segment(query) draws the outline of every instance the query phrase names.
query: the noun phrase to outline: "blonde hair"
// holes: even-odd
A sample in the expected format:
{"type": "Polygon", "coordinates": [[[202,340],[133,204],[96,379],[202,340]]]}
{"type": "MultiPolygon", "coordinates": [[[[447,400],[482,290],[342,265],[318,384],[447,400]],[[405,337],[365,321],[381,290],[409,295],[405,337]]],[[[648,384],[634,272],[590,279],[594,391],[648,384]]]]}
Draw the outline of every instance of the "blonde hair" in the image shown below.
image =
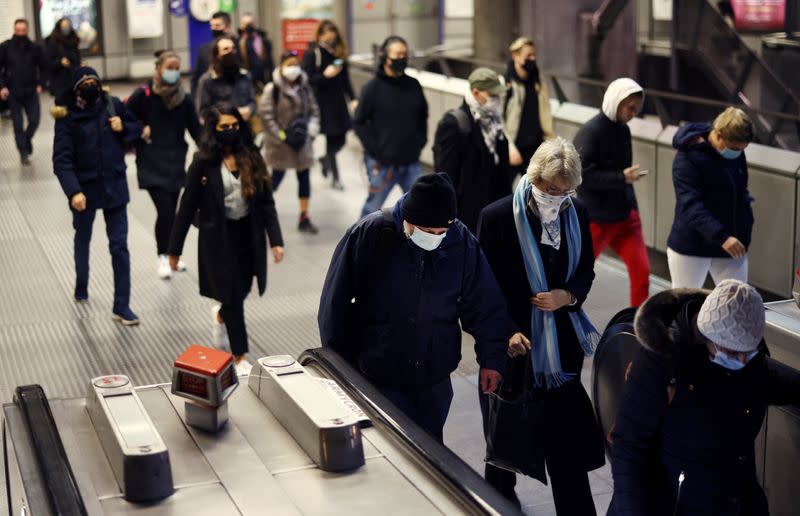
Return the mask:
{"type": "Polygon", "coordinates": [[[754,137],[754,130],[752,121],[748,115],[741,109],[732,106],[727,108],[717,116],[713,123],[713,128],[723,140],[730,142],[743,143],[748,143],[752,141],[754,137]]]}
{"type": "Polygon", "coordinates": [[[561,137],[556,137],[541,144],[535,152],[527,169],[527,179],[532,183],[537,180],[552,182],[557,176],[566,181],[572,190],[582,183],[582,169],[580,156],[573,144],[561,137]]]}
{"type": "Polygon", "coordinates": [[[510,44],[508,48],[511,53],[514,53],[520,50],[524,47],[529,45],[535,48],[534,42],[530,38],[524,37],[519,37],[510,44]]]}

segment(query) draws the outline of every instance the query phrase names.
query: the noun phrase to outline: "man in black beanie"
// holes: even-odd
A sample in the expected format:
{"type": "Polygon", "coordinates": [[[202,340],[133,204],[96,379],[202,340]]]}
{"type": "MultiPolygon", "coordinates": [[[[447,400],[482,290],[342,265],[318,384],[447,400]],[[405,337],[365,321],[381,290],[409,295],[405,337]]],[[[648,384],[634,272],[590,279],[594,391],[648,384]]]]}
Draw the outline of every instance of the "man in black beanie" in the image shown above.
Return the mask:
{"type": "Polygon", "coordinates": [[[357,368],[388,398],[420,426],[441,442],[443,438],[443,429],[453,395],[450,375],[457,367],[461,357],[461,329],[474,336],[482,391],[493,392],[499,384],[504,369],[509,343],[521,340],[508,316],[503,296],[474,236],[456,217],[456,194],[447,175],[440,173],[420,177],[394,207],[367,215],[347,231],[334,252],[321,296],[318,318],[322,346],[334,349],[357,368]]]}

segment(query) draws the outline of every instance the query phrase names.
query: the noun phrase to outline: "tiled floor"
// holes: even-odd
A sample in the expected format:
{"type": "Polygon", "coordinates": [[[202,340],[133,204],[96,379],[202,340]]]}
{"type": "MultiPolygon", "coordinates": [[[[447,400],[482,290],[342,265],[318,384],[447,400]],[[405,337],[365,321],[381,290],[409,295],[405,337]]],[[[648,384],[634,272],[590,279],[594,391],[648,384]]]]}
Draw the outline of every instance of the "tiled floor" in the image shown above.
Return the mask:
{"type": "MultiPolygon", "coordinates": [[[[133,200],[129,206],[129,244],[132,260],[132,307],[142,319],[141,327],[123,328],[109,320],[113,287],[103,220],[97,217],[92,244],[90,302],[82,306],[73,304],[72,228],[66,201],[50,166],[54,121],[47,115],[51,99],[43,96],[42,123],[34,142],[34,165],[25,167],[19,164],[10,120],[0,120],[0,360],[0,403],[10,402],[15,385],[41,383],[50,397],[82,396],[89,377],[113,372],[127,374],[139,385],[168,381],[171,363],[187,344],[208,342],[210,336],[209,301],[198,296],[196,269],[196,233],[191,230],[184,258],[190,269],[166,282],[155,277],[156,259],[152,235],[155,215],[150,198],[137,188],[134,160],[129,156],[129,183],[133,200]]],[[[316,315],[318,298],[331,253],[344,230],[357,218],[367,189],[358,146],[352,140],[339,156],[345,192],[334,191],[315,168],[312,172],[313,198],[310,212],[321,233],[313,236],[297,232],[296,180],[289,175],[276,196],[286,243],[286,262],[270,266],[268,292],[263,298],[251,293],[246,305],[252,356],[280,353],[297,354],[304,349],[318,346],[316,315]]],[[[454,379],[455,398],[446,430],[446,443],[476,469],[482,471],[483,445],[477,401],[477,371],[471,339],[465,337],[462,363],[454,379]]],[[[616,263],[604,259],[596,265],[597,279],[586,308],[599,329],[626,302],[628,281],[616,263]]],[[[554,514],[550,489],[530,479],[521,479],[517,490],[528,514],[543,515],[554,514]]],[[[590,475],[598,512],[605,513],[612,489],[608,465],[590,475]]],[[[123,96],[130,92],[130,86],[114,85],[115,94],[123,96]]],[[[582,379],[588,384],[591,361],[587,361],[582,379]]],[[[0,507],[5,507],[4,490],[0,488],[0,507]]],[[[0,467],[0,487],[4,484],[0,467]]]]}

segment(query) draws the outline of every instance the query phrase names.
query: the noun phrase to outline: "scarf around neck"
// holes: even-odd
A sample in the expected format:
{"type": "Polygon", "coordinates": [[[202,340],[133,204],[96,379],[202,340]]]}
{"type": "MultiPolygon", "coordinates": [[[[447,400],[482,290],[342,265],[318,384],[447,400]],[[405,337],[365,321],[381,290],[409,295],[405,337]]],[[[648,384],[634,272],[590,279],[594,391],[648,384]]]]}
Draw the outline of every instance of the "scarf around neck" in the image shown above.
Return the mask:
{"type": "MultiPolygon", "coordinates": [[[[564,372],[561,365],[557,331],[554,312],[542,311],[531,305],[531,334],[532,348],[531,355],[534,377],[534,386],[554,389],[562,386],[574,378],[576,374],[564,372]]],[[[513,198],[513,210],[518,239],[521,247],[527,277],[533,295],[550,290],[547,283],[546,275],[538,244],[528,221],[525,208],[531,193],[531,185],[524,174],[515,191],[513,198]]],[[[574,205],[570,204],[566,211],[564,230],[568,243],[568,256],[567,281],[573,276],[577,268],[581,252],[581,231],[574,205]]],[[[590,357],[601,337],[582,309],[568,313],[579,343],[585,355],[590,357]]]]}
{"type": "Polygon", "coordinates": [[[186,93],[180,80],[176,83],[171,85],[164,82],[157,71],[154,74],[152,83],[153,85],[153,93],[161,97],[168,110],[172,110],[183,102],[186,93]]]}
{"type": "Polygon", "coordinates": [[[485,143],[487,147],[494,159],[495,164],[499,164],[499,156],[496,149],[498,138],[503,130],[503,123],[499,112],[492,110],[488,110],[483,108],[474,97],[471,92],[467,92],[464,97],[466,103],[474,120],[478,123],[485,143]]]}

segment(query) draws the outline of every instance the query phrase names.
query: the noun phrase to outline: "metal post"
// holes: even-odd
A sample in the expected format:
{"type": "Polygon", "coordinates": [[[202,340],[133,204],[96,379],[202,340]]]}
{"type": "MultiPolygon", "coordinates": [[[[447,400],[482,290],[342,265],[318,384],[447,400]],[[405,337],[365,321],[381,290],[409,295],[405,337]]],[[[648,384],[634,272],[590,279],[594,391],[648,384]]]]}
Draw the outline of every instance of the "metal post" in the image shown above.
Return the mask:
{"type": "Polygon", "coordinates": [[[680,69],[677,50],[679,34],[678,26],[679,22],[679,10],[680,0],[673,0],[672,9],[671,42],[670,71],[670,89],[676,92],[680,92],[680,84],[679,75],[680,69]]]}

